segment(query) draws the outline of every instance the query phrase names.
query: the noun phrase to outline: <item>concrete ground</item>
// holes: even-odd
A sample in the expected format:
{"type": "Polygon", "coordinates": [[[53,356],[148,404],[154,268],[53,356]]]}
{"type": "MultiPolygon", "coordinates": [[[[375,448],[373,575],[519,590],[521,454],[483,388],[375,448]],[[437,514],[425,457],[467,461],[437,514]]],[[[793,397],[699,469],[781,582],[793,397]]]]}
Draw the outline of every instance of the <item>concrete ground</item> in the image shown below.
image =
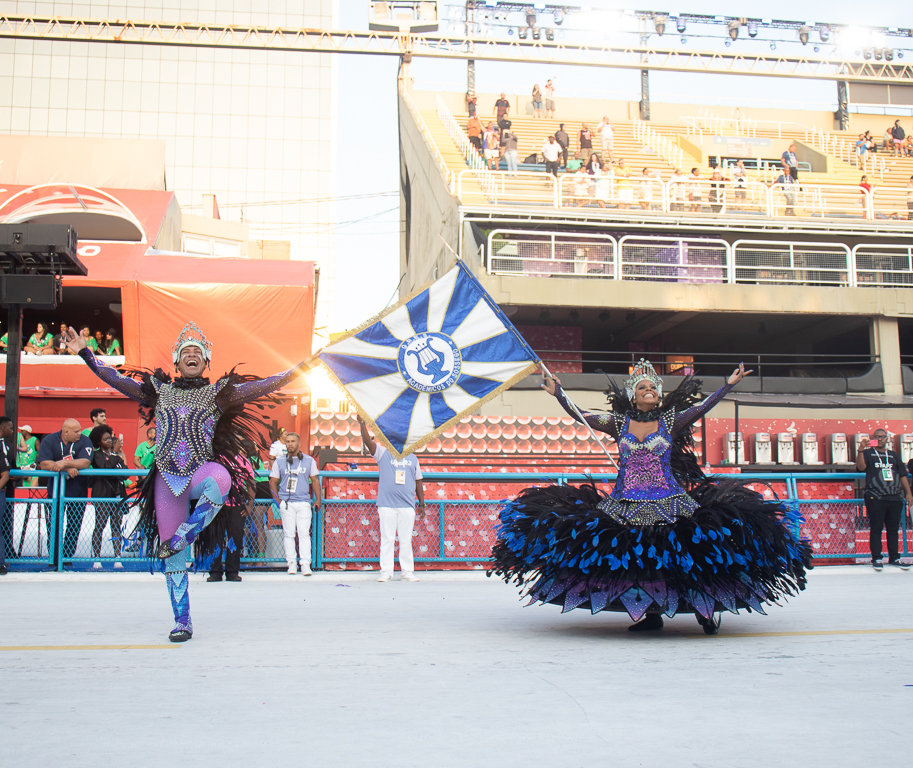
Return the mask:
{"type": "Polygon", "coordinates": [[[190,586],[195,638],[182,646],[167,643],[171,611],[161,577],[131,574],[10,575],[0,579],[0,763],[7,766],[269,766],[543,766],[794,767],[843,766],[864,763],[899,764],[908,749],[913,692],[913,572],[880,572],[851,566],[816,569],[806,592],[767,615],[724,616],[720,636],[706,637],[692,617],[670,619],[660,634],[631,635],[626,615],[574,611],[563,616],[555,606],[522,608],[515,589],[478,573],[424,574],[420,583],[377,583],[369,573],[318,574],[309,579],[276,574],[245,575],[244,583],[207,584],[197,575],[190,586]]]}

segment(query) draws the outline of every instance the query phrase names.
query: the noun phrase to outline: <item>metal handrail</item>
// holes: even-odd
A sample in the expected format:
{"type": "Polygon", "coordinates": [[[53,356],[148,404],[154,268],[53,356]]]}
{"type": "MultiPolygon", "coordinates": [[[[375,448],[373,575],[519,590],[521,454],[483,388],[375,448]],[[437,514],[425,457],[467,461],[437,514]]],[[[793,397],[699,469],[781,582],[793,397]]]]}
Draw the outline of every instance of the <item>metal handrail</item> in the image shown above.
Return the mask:
{"type": "Polygon", "coordinates": [[[452,193],[454,188],[454,182],[453,173],[449,168],[422,116],[403,82],[399,80],[398,87],[399,93],[406,104],[415,122],[417,127],[425,142],[444,180],[448,190],[452,193]]]}

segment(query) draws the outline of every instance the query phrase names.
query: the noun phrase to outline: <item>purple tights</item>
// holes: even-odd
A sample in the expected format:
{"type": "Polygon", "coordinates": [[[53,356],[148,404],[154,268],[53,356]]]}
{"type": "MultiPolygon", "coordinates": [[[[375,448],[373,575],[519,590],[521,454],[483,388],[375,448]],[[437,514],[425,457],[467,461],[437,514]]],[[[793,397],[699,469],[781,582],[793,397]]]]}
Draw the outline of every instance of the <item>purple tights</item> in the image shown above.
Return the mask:
{"type": "Polygon", "coordinates": [[[224,466],[215,462],[206,462],[195,471],[189,484],[179,496],[175,496],[161,475],[156,474],[154,489],[154,504],[160,541],[168,541],[175,533],[180,525],[187,520],[191,502],[199,498],[203,490],[203,480],[212,477],[223,497],[227,496],[231,487],[231,478],[224,466]]]}

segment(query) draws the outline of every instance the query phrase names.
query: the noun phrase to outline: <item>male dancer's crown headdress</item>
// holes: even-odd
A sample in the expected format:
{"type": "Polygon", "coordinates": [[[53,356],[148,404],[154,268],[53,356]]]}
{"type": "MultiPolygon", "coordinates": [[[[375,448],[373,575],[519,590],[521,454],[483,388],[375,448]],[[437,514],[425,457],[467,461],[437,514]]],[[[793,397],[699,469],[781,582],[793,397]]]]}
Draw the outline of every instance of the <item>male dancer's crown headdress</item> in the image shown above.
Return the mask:
{"type": "Polygon", "coordinates": [[[190,346],[195,346],[200,349],[206,362],[211,362],[211,355],[212,345],[195,323],[191,322],[184,326],[172,349],[173,358],[173,362],[176,366],[179,360],[182,350],[190,346]]]}
{"type": "Polygon", "coordinates": [[[631,376],[624,382],[625,393],[629,400],[633,403],[634,397],[634,390],[638,382],[645,379],[652,381],[656,387],[658,396],[662,398],[663,390],[663,384],[661,379],[657,374],[651,363],[641,358],[639,362],[634,366],[631,376]]]}

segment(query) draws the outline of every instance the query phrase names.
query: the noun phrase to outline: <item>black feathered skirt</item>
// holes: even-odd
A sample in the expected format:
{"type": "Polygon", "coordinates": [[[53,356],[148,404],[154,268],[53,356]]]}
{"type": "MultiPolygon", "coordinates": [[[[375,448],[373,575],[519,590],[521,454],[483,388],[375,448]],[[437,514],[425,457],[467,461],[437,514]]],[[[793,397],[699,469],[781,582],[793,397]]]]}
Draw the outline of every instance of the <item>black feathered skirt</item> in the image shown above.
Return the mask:
{"type": "Polygon", "coordinates": [[[705,482],[690,493],[699,506],[692,516],[679,518],[666,525],[625,525],[597,508],[607,497],[593,485],[528,488],[502,509],[490,573],[522,586],[531,601],[561,605],[564,611],[588,607],[594,614],[602,610],[625,611],[636,621],[649,612],[671,616],[686,611],[709,619],[713,612],[746,610],[764,613],[763,604],[773,604],[804,589],[811,562],[811,547],[799,538],[800,515],[779,501],[766,501],[741,481],[705,482]]]}

